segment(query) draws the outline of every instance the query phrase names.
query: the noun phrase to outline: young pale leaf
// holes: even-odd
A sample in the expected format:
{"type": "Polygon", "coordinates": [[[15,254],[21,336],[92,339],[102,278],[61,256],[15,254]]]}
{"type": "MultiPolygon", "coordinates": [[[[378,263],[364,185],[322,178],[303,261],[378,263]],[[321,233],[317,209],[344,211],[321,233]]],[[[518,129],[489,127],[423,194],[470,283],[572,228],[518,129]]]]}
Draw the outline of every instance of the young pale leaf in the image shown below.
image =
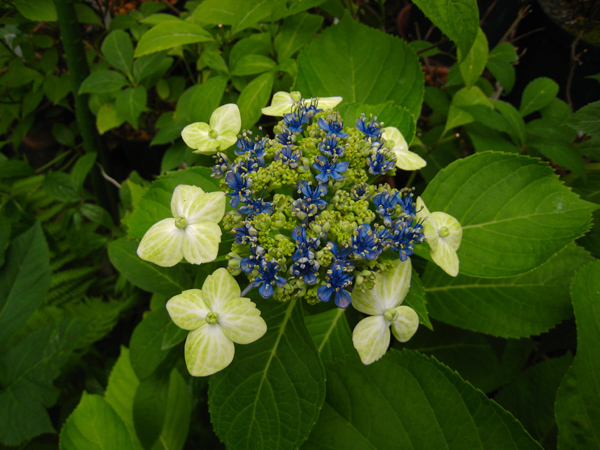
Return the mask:
{"type": "Polygon", "coordinates": [[[527,272],[541,265],[572,241],[585,233],[590,228],[591,214],[597,206],[581,200],[557,179],[552,169],[538,160],[518,155],[489,152],[483,152],[455,162],[439,172],[421,196],[430,210],[446,212],[456,218],[463,227],[463,240],[458,252],[461,274],[477,277],[507,277],[527,272]]]}
{"type": "Polygon", "coordinates": [[[512,416],[445,366],[417,352],[391,350],[378,363],[368,366],[355,362],[337,363],[327,367],[327,400],[323,407],[318,421],[302,450],[323,449],[390,449],[395,448],[450,449],[501,448],[507,450],[542,449],[512,416]]]}
{"type": "Polygon", "coordinates": [[[113,449],[120,449],[131,448],[132,442],[128,431],[123,421],[102,396],[84,392],[80,402],[63,427],[60,437],[60,450],[74,450],[86,448],[113,449]]]}
{"type": "Polygon", "coordinates": [[[120,126],[126,120],[120,116],[117,110],[112,104],[107,104],[102,106],[98,112],[96,119],[96,123],[99,133],[102,134],[111,129],[120,126]]]}
{"type": "Polygon", "coordinates": [[[49,251],[40,225],[37,221],[30,229],[12,241],[6,255],[6,262],[0,270],[0,350],[4,347],[12,335],[21,329],[27,322],[29,318],[43,301],[50,286],[50,278],[49,251]]]}
{"type": "Polygon", "coordinates": [[[276,76],[275,72],[271,72],[260,75],[252,81],[244,88],[239,97],[237,102],[242,116],[242,128],[249,129],[257,122],[261,115],[261,109],[268,103],[276,76]]]}
{"type": "Polygon", "coordinates": [[[298,58],[298,74],[294,89],[300,91],[305,98],[316,97],[341,96],[347,102],[377,104],[392,100],[397,104],[406,108],[417,118],[419,114],[423,97],[424,75],[417,57],[412,49],[404,41],[356,22],[347,15],[335,27],[330,27],[303,49],[298,58]]]}
{"type": "Polygon", "coordinates": [[[530,272],[515,277],[487,279],[460,275],[455,278],[450,278],[432,264],[428,265],[424,275],[425,291],[428,297],[430,314],[436,319],[452,325],[470,330],[507,338],[517,338],[541,334],[572,315],[568,289],[571,275],[582,265],[591,260],[590,254],[572,243],[545,264],[530,272]]]}
{"type": "Polygon", "coordinates": [[[181,45],[194,43],[205,42],[213,40],[212,35],[203,28],[193,23],[179,20],[181,21],[171,21],[160,23],[146,32],[141,38],[135,50],[134,57],[139,57],[164,50],[168,50],[181,45]]]}
{"type": "Polygon", "coordinates": [[[138,242],[121,238],[110,243],[108,247],[108,253],[111,262],[123,276],[137,286],[147,291],[159,293],[169,296],[176,295],[189,287],[191,283],[191,279],[182,266],[168,267],[160,267],[153,263],[140,259],[137,254],[138,242]]]}
{"type": "Polygon", "coordinates": [[[530,82],[525,89],[522,95],[519,112],[524,117],[536,111],[538,111],[550,103],[557,95],[559,88],[558,84],[549,78],[541,77],[530,82]]]}
{"type": "Polygon", "coordinates": [[[129,75],[132,75],[133,53],[134,51],[131,39],[125,31],[121,30],[114,30],[107,36],[102,45],[101,50],[104,56],[111,65],[117,69],[129,75]]]}
{"type": "Polygon", "coordinates": [[[462,56],[460,48],[458,50],[458,58],[460,62],[459,66],[461,74],[467,88],[472,87],[479,78],[485,67],[488,60],[488,44],[487,39],[481,28],[478,28],[477,37],[470,50],[466,55],[462,56]]]}
{"type": "Polygon", "coordinates": [[[262,301],[256,302],[268,327],[267,333],[259,340],[249,345],[237,346],[235,358],[229,367],[211,377],[209,391],[209,405],[213,426],[220,439],[229,447],[241,450],[248,449],[277,449],[281,450],[297,448],[307,437],[317,418],[325,395],[325,373],[314,344],[303,322],[301,305],[294,299],[286,303],[275,305],[262,301]],[[235,425],[239,423],[247,424],[242,427],[235,425]]]}
{"type": "Polygon", "coordinates": [[[463,56],[467,55],[476,40],[479,24],[478,6],[476,0],[415,0],[414,2],[432,22],[436,26],[455,43],[463,56]]]}
{"type": "Polygon", "coordinates": [[[323,23],[323,17],[318,15],[314,15],[306,13],[301,13],[286,18],[283,23],[280,31],[275,38],[274,44],[277,55],[277,60],[281,63],[287,59],[293,57],[295,53],[304,47],[312,39],[323,23]]]}
{"type": "Polygon", "coordinates": [[[600,360],[597,354],[597,350],[600,343],[600,305],[598,301],[600,289],[600,261],[596,260],[580,269],[574,276],[571,285],[571,296],[577,324],[577,353],[574,362],[558,389],[555,407],[555,413],[558,426],[558,446],[562,449],[600,449],[600,388],[598,381],[600,377],[600,360]]]}
{"type": "Polygon", "coordinates": [[[503,388],[493,398],[497,402],[511,412],[523,425],[528,432],[540,443],[550,445],[556,438],[556,424],[554,416],[554,404],[557,390],[573,359],[569,353],[559,358],[550,359],[539,363],[523,372],[503,388]]]}

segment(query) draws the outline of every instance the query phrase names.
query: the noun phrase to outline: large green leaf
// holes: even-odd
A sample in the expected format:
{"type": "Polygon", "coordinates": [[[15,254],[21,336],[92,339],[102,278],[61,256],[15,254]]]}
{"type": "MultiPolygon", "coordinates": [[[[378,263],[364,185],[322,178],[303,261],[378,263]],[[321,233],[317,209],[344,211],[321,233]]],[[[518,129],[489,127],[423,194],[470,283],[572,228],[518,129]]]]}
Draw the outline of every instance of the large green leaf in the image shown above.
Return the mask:
{"type": "Polygon", "coordinates": [[[257,122],[261,115],[261,109],[268,103],[276,76],[276,72],[269,72],[258,76],[247,85],[242,91],[238,99],[237,103],[240,109],[242,121],[242,127],[248,129],[252,127],[257,122]]]}
{"type": "Polygon", "coordinates": [[[289,17],[284,20],[280,31],[274,39],[274,44],[277,55],[277,58],[280,63],[291,57],[311,40],[320,27],[323,22],[323,17],[306,13],[300,13],[289,17]]]}
{"type": "Polygon", "coordinates": [[[177,171],[158,178],[150,187],[144,195],[132,214],[126,217],[123,221],[127,226],[129,236],[140,240],[148,229],[153,225],[159,221],[166,218],[172,217],[170,204],[174,189],[180,184],[195,185],[207,192],[221,191],[220,187],[217,181],[211,177],[211,169],[203,167],[195,167],[185,170],[177,171]]]}
{"type": "Polygon", "coordinates": [[[212,423],[219,438],[229,447],[237,450],[252,449],[276,449],[281,450],[298,448],[308,435],[318,417],[325,394],[325,373],[314,344],[303,322],[301,306],[296,298],[284,304],[275,304],[261,301],[257,304],[268,326],[267,334],[253,344],[236,346],[236,356],[229,367],[211,377],[209,391],[209,405],[212,423]]]}
{"type": "Polygon", "coordinates": [[[15,239],[11,244],[6,254],[6,262],[0,271],[0,351],[13,334],[20,330],[42,302],[50,285],[49,251],[40,225],[37,221],[30,229],[15,239]]]}
{"type": "Polygon", "coordinates": [[[131,448],[132,442],[127,429],[123,421],[103,397],[84,392],[80,402],[63,427],[60,437],[60,450],[72,450],[85,449],[94,450],[131,448]]]}
{"type": "Polygon", "coordinates": [[[476,0],[414,0],[414,2],[432,22],[436,26],[455,43],[463,56],[466,56],[474,43],[478,32],[479,22],[478,6],[476,0]]]}
{"type": "Polygon", "coordinates": [[[494,396],[494,400],[507,409],[523,424],[525,428],[538,442],[542,443],[556,441],[556,423],[554,417],[554,403],[558,387],[573,360],[572,355],[568,354],[558,358],[551,359],[539,363],[528,369],[500,390],[498,394],[494,396]]]}
{"type": "Polygon", "coordinates": [[[147,291],[155,293],[160,293],[169,296],[176,295],[189,288],[191,284],[191,279],[183,267],[180,265],[168,268],[159,266],[153,263],[140,259],[136,253],[139,242],[120,238],[110,243],[108,247],[108,253],[111,262],[123,276],[137,286],[147,291]]]}
{"type": "Polygon", "coordinates": [[[351,332],[345,316],[345,310],[340,308],[334,308],[327,311],[305,317],[306,326],[316,346],[321,359],[325,363],[330,363],[339,360],[343,360],[353,356],[358,359],[358,354],[353,347],[351,332]]]}
{"type": "Polygon", "coordinates": [[[392,126],[399,130],[409,145],[414,137],[416,126],[416,122],[412,113],[406,108],[396,105],[391,101],[376,105],[348,103],[343,103],[338,109],[346,126],[354,127],[358,118],[362,113],[375,115],[379,121],[384,123],[383,127],[392,126]]]}
{"type": "Polygon", "coordinates": [[[486,277],[506,277],[525,273],[541,265],[568,244],[585,233],[590,228],[591,214],[596,205],[583,201],[562,184],[547,165],[536,159],[517,155],[492,152],[483,152],[455,162],[439,172],[422,195],[430,212],[443,211],[455,217],[463,226],[463,239],[458,254],[460,261],[460,273],[471,276],[486,277]]]}
{"type": "Polygon", "coordinates": [[[140,442],[145,449],[150,449],[158,440],[166,418],[166,411],[164,407],[167,401],[168,391],[168,372],[156,372],[141,381],[136,390],[133,403],[133,416],[135,428],[140,442]]]}
{"type": "Polygon", "coordinates": [[[358,362],[330,365],[327,371],[327,398],[318,421],[303,449],[418,449],[511,449],[520,450],[541,448],[511,415],[460,378],[456,373],[436,361],[416,352],[390,350],[381,360],[367,367],[358,362]]]}
{"type": "Polygon", "coordinates": [[[577,324],[577,353],[574,362],[561,384],[557,393],[555,411],[558,427],[558,445],[560,449],[584,449],[589,450],[600,449],[600,394],[600,359],[597,354],[600,343],[600,302],[598,301],[600,289],[600,261],[596,260],[580,269],[573,278],[571,286],[571,292],[574,311],[577,324]]]}
{"type": "Polygon", "coordinates": [[[298,72],[295,87],[305,98],[312,97],[342,96],[345,102],[356,103],[377,104],[392,100],[398,104],[405,107],[417,118],[420,113],[424,87],[424,76],[417,57],[412,49],[404,41],[358,23],[346,16],[340,23],[327,29],[301,52],[298,58],[298,72]]]}
{"type": "Polygon", "coordinates": [[[61,367],[77,344],[80,336],[84,331],[85,323],[77,321],[64,321],[53,327],[43,328],[29,334],[9,349],[3,357],[3,369],[0,378],[0,443],[10,446],[19,445],[25,441],[43,433],[53,433],[54,429],[46,408],[54,405],[61,391],[53,385],[53,380],[59,375],[61,367]]]}
{"type": "Polygon", "coordinates": [[[173,48],[180,45],[210,41],[213,40],[212,35],[200,26],[193,23],[179,20],[180,21],[170,21],[161,23],[148,30],[141,38],[135,50],[134,56],[137,58],[141,56],[173,48]]]}
{"type": "Polygon", "coordinates": [[[572,243],[546,263],[532,271],[522,275],[508,278],[477,278],[461,275],[454,278],[448,276],[433,264],[429,264],[424,275],[425,290],[428,296],[430,314],[436,319],[452,325],[478,332],[509,338],[525,337],[539,334],[548,330],[560,322],[572,316],[572,311],[569,293],[569,282],[572,275],[578,268],[592,259],[586,251],[572,243]]]}

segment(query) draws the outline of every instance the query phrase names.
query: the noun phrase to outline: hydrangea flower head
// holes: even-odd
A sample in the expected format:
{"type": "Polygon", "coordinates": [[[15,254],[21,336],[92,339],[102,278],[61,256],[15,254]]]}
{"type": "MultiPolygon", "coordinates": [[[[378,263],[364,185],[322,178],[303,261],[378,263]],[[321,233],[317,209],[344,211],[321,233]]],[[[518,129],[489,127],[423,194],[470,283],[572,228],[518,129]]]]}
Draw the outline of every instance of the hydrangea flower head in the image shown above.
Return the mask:
{"type": "Polygon", "coordinates": [[[241,118],[239,109],[236,104],[226,104],[216,109],[210,117],[209,124],[201,122],[194,123],[185,127],[182,132],[182,137],[187,146],[195,150],[194,153],[209,154],[213,154],[219,151],[225,150],[235,144],[238,140],[237,136],[241,128],[241,118]]]}
{"type": "Polygon", "coordinates": [[[451,276],[456,277],[459,271],[459,260],[456,252],[459,249],[462,238],[462,227],[456,218],[444,212],[436,212],[430,213],[420,196],[417,200],[417,217],[425,219],[423,226],[425,237],[431,248],[430,255],[435,263],[451,276]]]}
{"type": "Polygon", "coordinates": [[[225,194],[221,192],[206,193],[199,187],[187,185],[180,185],[175,188],[171,201],[171,210],[173,217],[164,219],[152,226],[144,235],[137,249],[137,254],[141,259],[152,262],[163,267],[171,267],[179,263],[184,257],[189,263],[198,264],[212,261],[217,258],[219,244],[221,240],[221,230],[218,224],[223,217],[225,210],[225,194]]]}
{"type": "Polygon", "coordinates": [[[354,308],[370,317],[361,320],[354,329],[352,336],[354,346],[358,352],[362,362],[367,365],[379,360],[386,352],[390,343],[390,326],[395,337],[401,342],[407,342],[415,333],[419,324],[418,316],[412,308],[401,305],[409,291],[412,267],[409,258],[405,261],[396,260],[386,272],[376,274],[374,287],[369,291],[353,291],[352,304],[354,308]]]}
{"type": "Polygon", "coordinates": [[[197,289],[188,290],[170,299],[166,306],[171,318],[176,325],[185,330],[190,330],[185,345],[185,359],[188,370],[192,376],[207,376],[222,370],[230,364],[234,356],[234,344],[250,344],[266,334],[267,326],[259,311],[250,299],[241,297],[240,287],[232,275],[225,268],[220,268],[206,278],[201,290],[197,289]]]}

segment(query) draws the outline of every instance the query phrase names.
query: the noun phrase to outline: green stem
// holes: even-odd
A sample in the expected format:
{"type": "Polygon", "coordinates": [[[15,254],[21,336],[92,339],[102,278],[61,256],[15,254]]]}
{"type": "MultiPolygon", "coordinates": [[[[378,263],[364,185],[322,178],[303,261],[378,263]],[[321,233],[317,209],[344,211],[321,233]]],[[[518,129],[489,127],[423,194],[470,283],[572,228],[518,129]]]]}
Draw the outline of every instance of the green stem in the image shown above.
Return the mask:
{"type": "MultiPolygon", "coordinates": [[[[70,75],[75,104],[75,114],[82,135],[84,148],[87,153],[97,153],[99,161],[106,171],[110,173],[110,164],[107,152],[99,135],[95,123],[95,118],[88,107],[88,94],[78,95],[81,83],[88,76],[90,72],[86,57],[83,40],[73,0],[54,0],[63,45],[68,68],[70,75]]],[[[99,170],[95,169],[92,172],[92,181],[96,197],[101,206],[108,210],[116,221],[118,222],[116,195],[113,187],[104,181],[99,170]]]]}

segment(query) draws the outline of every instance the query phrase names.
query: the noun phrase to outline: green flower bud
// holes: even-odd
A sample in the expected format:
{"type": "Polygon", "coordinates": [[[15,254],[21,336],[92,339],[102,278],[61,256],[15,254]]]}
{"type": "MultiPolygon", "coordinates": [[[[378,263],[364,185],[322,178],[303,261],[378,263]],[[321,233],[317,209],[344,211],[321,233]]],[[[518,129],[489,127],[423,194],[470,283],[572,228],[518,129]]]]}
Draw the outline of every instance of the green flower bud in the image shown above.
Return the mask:
{"type": "Polygon", "coordinates": [[[175,220],[175,226],[180,229],[183,229],[187,227],[187,221],[184,217],[180,217],[175,220]]]}
{"type": "Polygon", "coordinates": [[[387,309],[389,310],[385,311],[384,316],[385,319],[391,322],[395,320],[398,315],[398,311],[394,309],[387,309]]]}
{"type": "Polygon", "coordinates": [[[213,325],[217,323],[218,321],[218,313],[209,312],[206,316],[205,319],[208,324],[213,325]]]}

